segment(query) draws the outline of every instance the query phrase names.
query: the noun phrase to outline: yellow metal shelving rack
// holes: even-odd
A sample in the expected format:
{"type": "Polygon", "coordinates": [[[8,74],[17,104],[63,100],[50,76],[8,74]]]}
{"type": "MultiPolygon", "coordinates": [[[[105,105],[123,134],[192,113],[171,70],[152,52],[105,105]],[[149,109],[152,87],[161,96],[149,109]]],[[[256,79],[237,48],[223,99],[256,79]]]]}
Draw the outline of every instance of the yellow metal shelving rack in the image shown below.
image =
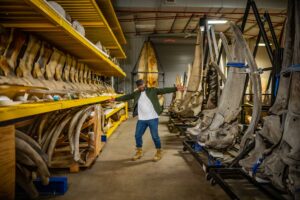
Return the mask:
{"type": "Polygon", "coordinates": [[[111,7],[101,7],[99,3],[94,0],[78,0],[74,1],[66,0],[56,0],[73,18],[77,20],[85,27],[86,33],[86,37],[94,43],[100,40],[103,45],[110,50],[112,56],[119,58],[127,58],[120,44],[125,44],[126,40],[124,36],[121,28],[112,6],[110,0],[106,0],[102,1],[104,4],[111,5],[111,7]],[[120,36],[122,39],[120,40],[120,36]]]}
{"type": "MultiPolygon", "coordinates": [[[[56,1],[70,14],[73,19],[79,20],[86,29],[86,38],[78,33],[71,25],[71,24],[58,13],[44,0],[2,0],[0,3],[0,24],[5,27],[18,28],[26,32],[34,33],[59,48],[78,57],[80,62],[81,61],[86,63],[99,74],[107,76],[126,76],[125,72],[102,53],[89,39],[93,41],[101,41],[104,46],[114,49],[113,51],[121,57],[126,57],[120,45],[98,6],[95,0],[79,0],[75,1],[65,0],[56,1]]],[[[98,97],[78,100],[70,100],[47,103],[41,103],[25,104],[8,107],[4,107],[0,108],[0,122],[9,120],[43,113],[78,106],[104,101],[111,97],[98,97]]]]}
{"type": "MultiPolygon", "coordinates": [[[[95,0],[57,0],[73,19],[78,21],[85,27],[86,37],[83,36],[73,28],[71,24],[58,13],[44,0],[0,0],[0,24],[5,27],[10,28],[17,28],[25,32],[29,32],[37,36],[63,51],[71,54],[77,57],[79,61],[88,64],[88,66],[100,75],[109,76],[126,76],[125,72],[115,64],[100,50],[93,44],[98,41],[109,50],[112,56],[119,58],[127,58],[120,44],[126,43],[121,29],[116,19],[114,11],[110,9],[108,13],[113,19],[106,20],[100,8],[95,0]],[[113,28],[109,27],[117,25],[117,28],[113,28]]],[[[15,132],[14,124],[1,126],[0,133],[1,152],[0,159],[0,177],[1,175],[0,184],[6,187],[0,187],[0,198],[10,199],[14,199],[15,171],[15,150],[14,146],[15,136],[15,132]]],[[[0,121],[2,125],[8,121],[52,111],[101,102],[110,99],[110,95],[92,98],[73,100],[15,105],[10,107],[0,107],[0,121]]],[[[126,114],[121,117],[120,121],[114,124],[107,134],[109,136],[128,115],[127,110],[127,103],[126,105],[126,114]]]]}
{"type": "Polygon", "coordinates": [[[0,107],[0,122],[6,121],[14,119],[26,117],[53,111],[64,109],[91,104],[108,100],[112,97],[108,96],[101,96],[99,97],[89,98],[85,99],[71,100],[65,100],[53,102],[34,103],[30,104],[23,104],[6,107],[0,107]]]}
{"type": "Polygon", "coordinates": [[[126,40],[121,27],[118,20],[111,2],[111,0],[96,0],[96,1],[108,22],[110,27],[114,31],[119,43],[124,44],[126,44],[126,40]]]}
{"type": "Polygon", "coordinates": [[[113,115],[120,111],[121,109],[125,109],[125,114],[120,117],[119,121],[113,123],[112,127],[109,128],[105,134],[107,138],[109,138],[120,124],[125,120],[128,118],[128,103],[123,103],[122,105],[117,107],[109,112],[105,114],[105,118],[107,119],[111,117],[113,115]]]}

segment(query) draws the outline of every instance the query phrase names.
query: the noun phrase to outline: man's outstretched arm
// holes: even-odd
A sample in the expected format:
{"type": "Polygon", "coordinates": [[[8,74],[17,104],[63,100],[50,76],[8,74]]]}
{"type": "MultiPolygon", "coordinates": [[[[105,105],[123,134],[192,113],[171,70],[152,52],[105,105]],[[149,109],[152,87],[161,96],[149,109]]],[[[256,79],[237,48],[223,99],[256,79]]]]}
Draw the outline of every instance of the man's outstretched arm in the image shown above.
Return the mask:
{"type": "Polygon", "coordinates": [[[113,100],[120,101],[126,101],[130,100],[134,98],[134,94],[133,93],[129,93],[131,94],[127,94],[116,98],[113,100]]]}
{"type": "Polygon", "coordinates": [[[168,87],[164,88],[157,88],[157,94],[161,94],[172,93],[177,91],[177,88],[175,87],[168,87]]]}
{"type": "Polygon", "coordinates": [[[157,94],[161,94],[172,93],[178,91],[183,91],[184,89],[184,87],[182,86],[177,86],[175,87],[158,88],[157,90],[157,94]]]}

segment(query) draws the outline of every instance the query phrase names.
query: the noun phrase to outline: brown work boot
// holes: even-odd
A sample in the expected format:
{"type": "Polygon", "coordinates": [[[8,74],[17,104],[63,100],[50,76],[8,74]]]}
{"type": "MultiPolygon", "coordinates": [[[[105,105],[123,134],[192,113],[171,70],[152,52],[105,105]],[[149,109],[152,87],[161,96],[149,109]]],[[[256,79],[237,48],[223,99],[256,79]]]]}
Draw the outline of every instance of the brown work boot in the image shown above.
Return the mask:
{"type": "Polygon", "coordinates": [[[143,156],[143,153],[142,148],[137,148],[136,151],[136,153],[132,159],[134,161],[138,160],[139,159],[143,156]]]}
{"type": "Polygon", "coordinates": [[[162,150],[161,149],[157,149],[157,151],[153,159],[155,161],[159,161],[162,157],[162,150]]]}

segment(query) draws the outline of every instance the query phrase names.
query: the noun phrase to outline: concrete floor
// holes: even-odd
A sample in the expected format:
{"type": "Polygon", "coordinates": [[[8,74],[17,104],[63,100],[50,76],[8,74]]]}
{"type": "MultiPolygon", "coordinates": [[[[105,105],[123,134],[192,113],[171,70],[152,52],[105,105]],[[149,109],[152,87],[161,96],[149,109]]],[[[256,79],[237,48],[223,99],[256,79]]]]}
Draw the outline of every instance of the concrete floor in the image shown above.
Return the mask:
{"type": "Polygon", "coordinates": [[[212,187],[205,179],[204,174],[197,163],[190,154],[181,152],[182,148],[181,139],[175,135],[168,132],[167,125],[167,117],[162,116],[160,119],[159,131],[161,138],[164,152],[162,161],[156,162],[151,161],[155,151],[153,143],[148,129],[144,136],[144,156],[141,160],[134,162],[130,160],[135,151],[134,142],[134,135],[136,120],[131,118],[121,125],[111,137],[94,165],[89,169],[83,170],[76,174],[67,174],[69,182],[69,188],[67,193],[63,196],[54,199],[87,200],[99,199],[110,200],[118,200],[122,199],[131,200],[190,200],[201,199],[205,200],[214,199],[229,199],[219,186],[212,187]]]}

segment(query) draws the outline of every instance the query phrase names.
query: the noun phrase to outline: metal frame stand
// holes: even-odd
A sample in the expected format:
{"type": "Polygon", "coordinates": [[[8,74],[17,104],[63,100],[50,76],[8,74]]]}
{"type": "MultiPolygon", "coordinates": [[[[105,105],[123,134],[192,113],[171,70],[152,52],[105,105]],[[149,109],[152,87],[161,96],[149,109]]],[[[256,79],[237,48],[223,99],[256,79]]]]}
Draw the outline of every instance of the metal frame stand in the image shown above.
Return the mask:
{"type": "Polygon", "coordinates": [[[212,168],[209,173],[212,179],[211,183],[219,185],[227,194],[230,198],[235,200],[244,199],[245,197],[254,196],[258,199],[282,200],[286,199],[282,193],[275,188],[269,183],[260,183],[253,179],[240,168],[212,168]]]}
{"type": "MultiPolygon", "coordinates": [[[[212,178],[211,183],[215,183],[219,184],[226,193],[233,199],[243,199],[248,191],[248,195],[257,196],[261,196],[261,199],[285,199],[283,195],[280,191],[276,190],[272,184],[266,184],[257,182],[254,177],[252,177],[244,172],[241,168],[231,168],[232,167],[238,167],[238,162],[243,158],[253,149],[255,145],[254,141],[250,141],[250,142],[245,148],[231,163],[228,167],[230,168],[212,168],[209,172],[209,176],[212,178]]],[[[263,71],[271,71],[271,73],[268,82],[267,90],[271,85],[271,94],[263,94],[266,95],[271,95],[271,104],[273,104],[275,100],[277,91],[278,79],[278,74],[280,73],[282,60],[282,54],[283,50],[280,46],[275,34],[271,20],[268,12],[264,12],[264,21],[263,21],[260,16],[254,0],[248,0],[244,16],[241,27],[241,30],[243,33],[249,13],[251,7],[255,17],[260,30],[257,39],[253,54],[255,59],[257,53],[258,47],[261,37],[266,45],[266,49],[270,60],[272,64],[272,67],[264,69],[263,71]],[[267,36],[266,31],[264,25],[265,20],[267,23],[271,32],[272,38],[275,48],[273,51],[270,45],[270,42],[267,36]]],[[[242,102],[244,106],[244,97],[247,95],[253,95],[251,94],[246,94],[246,90],[249,82],[249,76],[247,76],[246,84],[244,90],[244,96],[242,102]]],[[[241,115],[241,120],[243,124],[245,118],[244,116],[245,112],[243,105],[241,115]]],[[[263,106],[266,111],[271,105],[269,106],[263,106]]]]}
{"type": "Polygon", "coordinates": [[[210,179],[209,175],[209,171],[214,168],[221,168],[225,167],[221,162],[220,160],[210,155],[206,148],[202,146],[196,141],[189,139],[191,138],[185,137],[187,138],[183,140],[183,151],[189,151],[202,167],[203,171],[206,173],[207,179],[208,180],[210,179]]]}
{"type": "MultiPolygon", "coordinates": [[[[258,11],[258,9],[254,0],[248,0],[247,3],[241,27],[240,28],[243,34],[245,28],[249,13],[251,7],[259,28],[259,33],[257,37],[256,44],[253,53],[254,59],[257,53],[259,43],[262,38],[266,46],[267,53],[271,63],[272,63],[272,67],[264,69],[263,71],[271,71],[268,82],[267,87],[267,92],[271,86],[271,94],[262,94],[265,95],[271,95],[271,105],[265,107],[269,108],[274,103],[276,96],[278,87],[277,87],[279,79],[279,75],[281,70],[281,65],[283,57],[283,48],[280,48],[280,46],[275,33],[269,13],[266,11],[264,14],[262,19],[258,11]],[[269,39],[267,35],[264,23],[267,22],[272,37],[272,41],[276,49],[272,50],[269,39]]],[[[249,81],[249,77],[247,74],[246,82],[244,90],[244,96],[242,100],[242,105],[244,105],[245,100],[245,96],[247,96],[246,91],[249,81]]],[[[241,115],[241,122],[245,124],[245,110],[242,106],[241,115]]]]}
{"type": "MultiPolygon", "coordinates": [[[[254,141],[251,141],[246,145],[244,150],[240,153],[229,163],[224,164],[219,159],[211,157],[207,149],[199,145],[197,141],[194,141],[187,137],[183,142],[183,151],[189,151],[200,164],[205,172],[207,180],[209,180],[212,185],[218,183],[231,199],[244,199],[246,194],[263,198],[260,199],[285,199],[284,194],[273,187],[272,184],[260,183],[255,180],[255,178],[245,173],[238,165],[239,160],[243,158],[253,149],[255,145],[254,141]]],[[[254,58],[256,55],[261,37],[266,45],[267,52],[273,67],[263,69],[263,71],[271,71],[270,77],[268,83],[268,88],[271,87],[271,94],[263,94],[266,95],[271,95],[271,104],[273,104],[275,100],[278,87],[278,74],[280,73],[282,60],[282,54],[283,50],[280,46],[275,34],[273,26],[268,12],[264,12],[264,20],[262,20],[259,13],[254,0],[248,0],[246,8],[241,27],[241,31],[244,32],[250,9],[252,8],[254,15],[260,30],[257,39],[253,54],[254,58]],[[266,21],[271,32],[272,38],[275,48],[273,51],[271,47],[269,39],[268,39],[264,25],[265,20],[266,21]]],[[[249,76],[248,74],[244,91],[244,95],[254,95],[252,94],[246,94],[246,90],[249,82],[249,76]]],[[[245,111],[243,105],[241,114],[242,122],[243,122],[245,111]]],[[[266,111],[270,106],[264,106],[266,111]]],[[[242,103],[244,106],[244,97],[242,103]]]]}

